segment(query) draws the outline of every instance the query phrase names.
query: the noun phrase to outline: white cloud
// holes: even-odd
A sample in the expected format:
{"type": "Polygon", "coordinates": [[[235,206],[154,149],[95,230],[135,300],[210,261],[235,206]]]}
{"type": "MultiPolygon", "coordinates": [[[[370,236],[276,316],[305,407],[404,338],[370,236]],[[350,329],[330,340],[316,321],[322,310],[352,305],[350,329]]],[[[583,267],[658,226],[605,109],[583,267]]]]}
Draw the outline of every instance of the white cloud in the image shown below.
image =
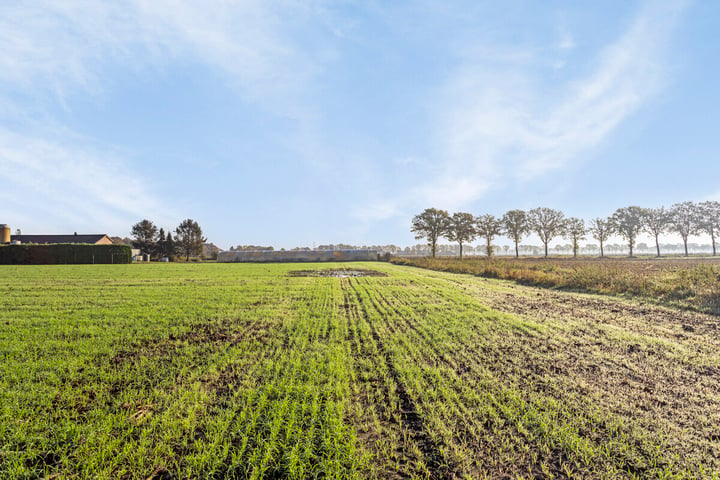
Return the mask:
{"type": "MultiPolygon", "coordinates": [[[[546,63],[535,57],[542,54],[540,49],[533,49],[526,61],[510,61],[504,64],[493,61],[490,66],[476,56],[469,57],[452,75],[441,96],[442,101],[438,108],[439,130],[438,149],[444,156],[438,160],[444,172],[417,190],[413,208],[424,205],[467,205],[491,189],[510,182],[531,181],[541,175],[561,167],[602,142],[626,119],[653,98],[665,85],[667,72],[663,65],[665,49],[673,27],[682,11],[683,3],[664,4],[663,8],[654,3],[640,11],[635,20],[618,39],[598,52],[589,73],[577,79],[556,80],[549,86],[538,71],[538,65],[546,63]]],[[[567,37],[559,46],[568,49],[574,46],[574,39],[567,37]]],[[[520,53],[513,58],[524,58],[520,53]]]]}
{"type": "Polygon", "coordinates": [[[408,167],[414,165],[418,165],[423,163],[423,159],[415,156],[407,155],[409,156],[405,156],[394,158],[390,161],[394,164],[403,167],[408,167]]]}
{"type": "Polygon", "coordinates": [[[378,202],[376,203],[372,203],[356,208],[352,213],[354,217],[362,221],[371,222],[393,218],[401,212],[399,205],[395,202],[378,202]]]}
{"type": "Polygon", "coordinates": [[[266,2],[262,0],[186,2],[167,0],[126,0],[107,2],[88,0],[40,0],[31,2],[0,2],[0,107],[0,177],[7,186],[3,189],[4,206],[26,220],[44,209],[62,224],[108,225],[108,215],[116,215],[117,223],[108,227],[127,229],[127,219],[152,218],[161,223],[170,213],[157,207],[159,202],[149,188],[133,174],[133,162],[125,155],[117,154],[113,145],[104,145],[60,127],[50,113],[57,103],[70,106],[74,96],[101,96],[113,88],[114,75],[119,71],[139,75],[162,75],[162,70],[171,65],[201,65],[213,71],[243,98],[277,114],[297,119],[312,116],[311,108],[304,104],[301,93],[329,53],[321,48],[307,48],[293,39],[293,27],[300,29],[313,14],[313,2],[266,2]]]}
{"type": "Polygon", "coordinates": [[[111,233],[127,232],[130,224],[142,218],[153,218],[161,222],[169,219],[171,213],[165,208],[161,209],[154,197],[146,192],[150,189],[139,179],[142,174],[124,170],[123,161],[118,155],[105,149],[101,151],[88,146],[86,141],[80,141],[81,145],[74,144],[73,140],[82,140],[65,131],[35,136],[19,133],[0,127],[0,169],[3,173],[3,205],[7,215],[11,215],[27,233],[46,233],[46,228],[66,229],[70,226],[92,230],[103,227],[111,233]],[[29,212],[33,212],[42,218],[42,227],[29,212]]]}
{"type": "Polygon", "coordinates": [[[556,47],[561,50],[571,50],[576,47],[576,43],[574,38],[570,32],[566,31],[562,31],[560,40],[557,42],[556,47]]]}
{"type": "Polygon", "coordinates": [[[317,71],[326,52],[321,49],[303,48],[291,34],[293,26],[302,26],[313,14],[313,3],[270,2],[251,0],[240,2],[211,1],[203,2],[181,2],[169,0],[128,0],[115,2],[40,0],[26,3],[3,2],[0,9],[0,82],[15,88],[50,91],[59,98],[78,92],[98,94],[104,87],[103,69],[111,65],[139,71],[148,67],[161,69],[171,60],[203,63],[228,75],[228,82],[237,86],[246,98],[267,103],[274,108],[281,108],[317,71]],[[281,102],[275,101],[277,94],[282,96],[281,102]]]}
{"type": "MultiPolygon", "coordinates": [[[[333,28],[321,0],[268,2],[264,0],[225,1],[123,0],[102,3],[94,0],[39,0],[32,2],[0,2],[0,106],[13,105],[12,95],[36,96],[45,101],[65,101],[75,95],[101,95],[113,86],[107,71],[123,69],[140,75],[164,70],[168,65],[201,64],[214,70],[246,99],[278,114],[300,119],[302,123],[289,141],[320,165],[334,162],[334,152],[343,151],[312,126],[317,114],[305,89],[319,88],[312,83],[336,54],[328,43],[329,34],[342,35],[353,26],[349,23],[333,28]]],[[[432,203],[443,208],[461,208],[502,183],[527,179],[562,166],[599,142],[663,87],[662,50],[678,11],[655,5],[644,10],[624,35],[598,55],[593,74],[581,79],[562,82],[549,96],[536,77],[538,65],[562,65],[555,59],[537,59],[545,54],[542,48],[526,50],[510,46],[471,45],[464,48],[465,62],[455,70],[442,93],[437,115],[439,136],[435,155],[423,152],[420,157],[399,157],[395,163],[420,171],[433,171],[433,180],[362,210],[365,219],[386,218],[432,203]]],[[[113,154],[115,167],[104,163],[107,148],[82,137],[69,142],[58,136],[45,136],[41,127],[25,131],[0,127],[1,178],[47,200],[63,198],[74,210],[98,217],[106,207],[134,215],[156,202],[146,186],[121,173],[130,166],[122,155],[113,154]],[[118,175],[131,186],[129,196],[110,180],[118,175]],[[97,178],[93,187],[74,178],[88,178],[89,172],[97,178]],[[58,187],[64,183],[77,193],[58,187]]],[[[572,50],[579,39],[563,32],[554,52],[572,50]]]]}

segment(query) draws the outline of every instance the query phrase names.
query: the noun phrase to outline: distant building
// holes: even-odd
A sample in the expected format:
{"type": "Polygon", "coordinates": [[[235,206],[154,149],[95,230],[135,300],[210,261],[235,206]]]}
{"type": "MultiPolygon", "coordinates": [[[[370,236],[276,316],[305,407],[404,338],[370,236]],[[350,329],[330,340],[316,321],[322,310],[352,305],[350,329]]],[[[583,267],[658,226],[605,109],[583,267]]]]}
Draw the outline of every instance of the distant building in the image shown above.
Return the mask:
{"type": "Polygon", "coordinates": [[[105,234],[78,234],[74,235],[11,235],[10,243],[20,242],[22,244],[32,243],[33,244],[85,244],[110,245],[113,243],[109,236],[105,234]]]}
{"type": "Polygon", "coordinates": [[[360,261],[379,261],[379,256],[377,250],[360,249],[355,250],[320,250],[306,251],[302,250],[282,251],[223,251],[218,254],[217,261],[221,263],[245,262],[258,263],[262,263],[275,262],[279,263],[288,262],[337,262],[360,261]]]}
{"type": "Polygon", "coordinates": [[[210,259],[214,260],[217,259],[218,255],[221,251],[221,249],[212,243],[204,243],[202,251],[201,258],[206,259],[210,259]]]}

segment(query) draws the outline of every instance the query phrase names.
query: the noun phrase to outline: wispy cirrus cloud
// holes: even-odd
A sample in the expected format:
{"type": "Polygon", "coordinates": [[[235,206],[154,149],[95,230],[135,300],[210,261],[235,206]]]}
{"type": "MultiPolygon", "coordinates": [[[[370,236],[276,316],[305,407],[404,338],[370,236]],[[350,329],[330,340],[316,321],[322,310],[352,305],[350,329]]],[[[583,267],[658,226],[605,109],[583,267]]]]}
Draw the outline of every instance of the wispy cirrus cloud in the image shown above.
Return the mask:
{"type": "Polygon", "coordinates": [[[161,70],[170,62],[203,64],[228,75],[227,82],[236,85],[247,98],[269,102],[278,94],[285,103],[317,72],[321,63],[333,54],[318,42],[312,44],[312,35],[297,36],[293,34],[314,22],[316,26],[324,22],[322,11],[314,2],[266,2],[258,0],[227,2],[216,0],[201,3],[164,0],[130,0],[111,2],[41,0],[27,3],[5,2],[0,8],[0,81],[10,87],[49,91],[62,96],[74,93],[99,93],[107,82],[103,75],[109,66],[142,72],[154,69],[161,70]]]}
{"type": "Polygon", "coordinates": [[[175,220],[172,210],[163,205],[149,193],[149,188],[141,179],[141,171],[128,170],[125,166],[125,159],[117,152],[104,148],[93,147],[90,140],[78,137],[63,129],[53,132],[31,135],[16,132],[0,127],[0,169],[11,182],[3,190],[3,204],[6,214],[23,223],[28,233],[42,232],[49,228],[54,228],[61,232],[71,226],[78,230],[95,231],[100,225],[122,234],[128,229],[127,219],[137,219],[151,216],[162,222],[175,220]]]}
{"type": "Polygon", "coordinates": [[[548,84],[546,74],[539,71],[538,65],[552,66],[555,62],[547,59],[549,50],[568,52],[575,50],[581,36],[564,31],[559,41],[546,50],[536,47],[528,49],[483,46],[468,48],[470,52],[514,52],[502,56],[470,55],[462,60],[439,93],[436,110],[438,136],[436,140],[437,152],[433,161],[439,165],[440,173],[408,193],[381,201],[395,205],[396,212],[432,205],[452,209],[467,207],[493,189],[514,183],[528,182],[578,159],[581,154],[600,144],[630,116],[656,97],[669,80],[665,54],[673,30],[687,2],[647,3],[620,36],[595,52],[590,63],[576,57],[574,61],[584,67],[575,69],[589,73],[555,78],[553,84],[548,84]]]}
{"type": "Polygon", "coordinates": [[[71,110],[74,97],[111,95],[117,72],[138,76],[161,75],[167,67],[198,66],[217,73],[218,78],[243,98],[277,115],[299,118],[310,113],[299,94],[307,85],[325,56],[332,55],[325,49],[306,45],[293,38],[293,28],[300,29],[313,18],[313,3],[246,1],[181,2],[166,0],[129,0],[114,2],[40,0],[36,2],[1,2],[0,7],[0,105],[4,106],[0,115],[0,178],[5,182],[4,194],[16,216],[31,219],[30,211],[46,208],[61,223],[96,222],[114,215],[119,225],[127,225],[127,220],[155,214],[158,220],[171,213],[157,208],[161,203],[149,182],[138,181],[133,171],[142,171],[133,159],[133,147],[102,145],[93,139],[63,127],[52,114],[57,105],[71,110]]]}

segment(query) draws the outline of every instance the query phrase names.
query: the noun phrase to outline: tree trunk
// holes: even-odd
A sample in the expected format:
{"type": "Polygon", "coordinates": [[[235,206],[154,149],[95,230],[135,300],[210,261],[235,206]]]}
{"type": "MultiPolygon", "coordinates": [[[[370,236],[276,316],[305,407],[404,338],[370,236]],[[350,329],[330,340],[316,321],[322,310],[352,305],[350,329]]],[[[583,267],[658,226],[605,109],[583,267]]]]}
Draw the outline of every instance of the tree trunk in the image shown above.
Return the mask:
{"type": "Polygon", "coordinates": [[[431,242],[431,250],[432,258],[435,258],[436,256],[436,241],[432,241],[434,242],[431,242]]]}
{"type": "Polygon", "coordinates": [[[460,252],[460,260],[462,260],[463,256],[463,246],[462,242],[459,242],[460,252]]]}
{"type": "Polygon", "coordinates": [[[491,257],[492,253],[491,240],[492,239],[488,238],[486,244],[486,252],[488,257],[491,257]]]}
{"type": "Polygon", "coordinates": [[[629,243],[629,257],[632,258],[633,256],[633,247],[632,243],[629,243]]]}
{"type": "Polygon", "coordinates": [[[578,248],[578,243],[576,239],[573,239],[573,252],[574,258],[577,258],[578,248]]]}
{"type": "Polygon", "coordinates": [[[713,256],[716,256],[716,246],[715,233],[713,228],[710,233],[711,233],[712,247],[713,252],[713,256]]]}
{"type": "Polygon", "coordinates": [[[515,246],[516,258],[519,258],[519,254],[518,241],[515,241],[515,246]]]}
{"type": "Polygon", "coordinates": [[[544,242],[544,248],[545,258],[549,257],[548,256],[548,242],[544,242]]]}
{"type": "Polygon", "coordinates": [[[659,240],[657,234],[655,237],[656,242],[657,256],[658,257],[662,256],[661,255],[659,244],[659,240]]]}
{"type": "Polygon", "coordinates": [[[684,236],[683,239],[684,245],[685,257],[686,257],[690,256],[688,255],[687,240],[687,236],[684,236]]]}

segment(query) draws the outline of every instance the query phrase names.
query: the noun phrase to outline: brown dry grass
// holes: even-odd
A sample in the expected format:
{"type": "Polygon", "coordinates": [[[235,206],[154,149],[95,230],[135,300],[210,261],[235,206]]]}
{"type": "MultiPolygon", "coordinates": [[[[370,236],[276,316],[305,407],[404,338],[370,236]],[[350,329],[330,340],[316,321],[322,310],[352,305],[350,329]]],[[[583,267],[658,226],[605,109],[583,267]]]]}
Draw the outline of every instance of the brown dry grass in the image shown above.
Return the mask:
{"type": "Polygon", "coordinates": [[[720,258],[704,258],[640,259],[594,258],[573,259],[569,258],[528,258],[510,259],[488,258],[468,258],[461,260],[454,258],[395,258],[393,263],[449,272],[470,274],[483,277],[511,280],[527,285],[603,294],[624,294],[648,299],[663,304],[673,305],[713,314],[720,314],[720,258]]]}

